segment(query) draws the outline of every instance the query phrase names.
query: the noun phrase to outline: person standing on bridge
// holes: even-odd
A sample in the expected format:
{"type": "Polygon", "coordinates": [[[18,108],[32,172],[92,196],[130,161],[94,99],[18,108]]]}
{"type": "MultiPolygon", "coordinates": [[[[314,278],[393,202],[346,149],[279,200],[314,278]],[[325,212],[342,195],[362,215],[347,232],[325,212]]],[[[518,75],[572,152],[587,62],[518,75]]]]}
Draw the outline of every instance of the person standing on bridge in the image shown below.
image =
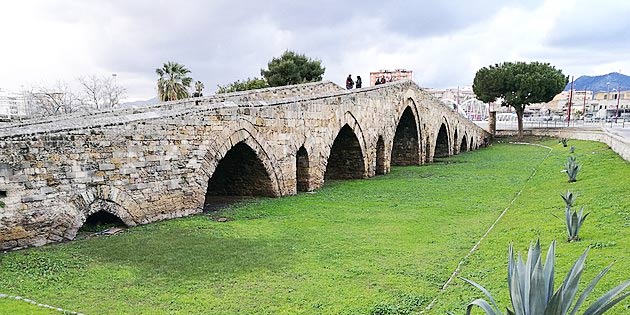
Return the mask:
{"type": "Polygon", "coordinates": [[[346,89],[350,90],[351,89],[354,87],[354,82],[351,76],[351,74],[349,74],[346,80],[346,89]]]}
{"type": "Polygon", "coordinates": [[[357,89],[362,87],[362,80],[360,76],[357,76],[356,85],[356,87],[357,89]]]}

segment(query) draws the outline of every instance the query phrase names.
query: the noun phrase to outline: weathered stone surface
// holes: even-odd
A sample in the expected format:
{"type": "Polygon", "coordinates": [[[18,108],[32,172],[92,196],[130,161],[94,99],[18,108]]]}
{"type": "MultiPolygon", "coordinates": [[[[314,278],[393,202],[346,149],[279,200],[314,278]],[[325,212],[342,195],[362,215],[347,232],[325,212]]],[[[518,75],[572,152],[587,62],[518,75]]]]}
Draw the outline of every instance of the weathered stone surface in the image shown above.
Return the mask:
{"type": "Polygon", "coordinates": [[[139,108],[55,117],[24,122],[18,125],[0,127],[0,195],[7,208],[0,210],[0,244],[3,249],[19,246],[32,246],[73,238],[89,216],[102,211],[113,214],[128,226],[199,213],[209,199],[229,195],[284,196],[319,188],[326,178],[362,178],[388,173],[392,162],[403,165],[429,163],[436,154],[436,146],[444,156],[480,147],[488,134],[468,120],[436,100],[410,80],[349,91],[329,82],[324,82],[243,92],[166,103],[139,108]]]}

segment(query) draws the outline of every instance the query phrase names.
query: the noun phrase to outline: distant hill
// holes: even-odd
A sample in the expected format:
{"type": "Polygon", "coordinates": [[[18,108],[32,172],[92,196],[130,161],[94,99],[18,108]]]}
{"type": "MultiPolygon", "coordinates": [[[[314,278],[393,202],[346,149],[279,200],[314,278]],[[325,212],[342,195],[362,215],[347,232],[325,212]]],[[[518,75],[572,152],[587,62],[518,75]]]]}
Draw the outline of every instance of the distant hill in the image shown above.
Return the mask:
{"type": "Polygon", "coordinates": [[[123,103],[118,106],[124,108],[128,108],[141,107],[147,105],[153,105],[158,103],[158,101],[157,97],[156,97],[146,100],[130,102],[123,103]]]}
{"type": "MultiPolygon", "coordinates": [[[[590,91],[611,91],[614,89],[620,89],[624,91],[630,90],[630,77],[620,73],[613,72],[608,74],[599,76],[581,76],[574,81],[574,90],[581,91],[587,90],[590,91]]],[[[571,83],[569,82],[565,88],[565,92],[566,91],[570,90],[571,83]]]]}

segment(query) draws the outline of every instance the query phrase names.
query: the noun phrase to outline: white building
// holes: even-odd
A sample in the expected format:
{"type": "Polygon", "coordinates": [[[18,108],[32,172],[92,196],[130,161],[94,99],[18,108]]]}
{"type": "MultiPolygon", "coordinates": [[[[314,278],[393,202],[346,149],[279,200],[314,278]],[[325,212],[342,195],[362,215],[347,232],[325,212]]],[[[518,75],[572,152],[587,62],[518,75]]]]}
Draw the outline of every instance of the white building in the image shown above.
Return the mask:
{"type": "Polygon", "coordinates": [[[4,120],[9,119],[21,117],[25,117],[27,114],[27,101],[23,93],[15,93],[0,89],[0,119],[4,120]]]}

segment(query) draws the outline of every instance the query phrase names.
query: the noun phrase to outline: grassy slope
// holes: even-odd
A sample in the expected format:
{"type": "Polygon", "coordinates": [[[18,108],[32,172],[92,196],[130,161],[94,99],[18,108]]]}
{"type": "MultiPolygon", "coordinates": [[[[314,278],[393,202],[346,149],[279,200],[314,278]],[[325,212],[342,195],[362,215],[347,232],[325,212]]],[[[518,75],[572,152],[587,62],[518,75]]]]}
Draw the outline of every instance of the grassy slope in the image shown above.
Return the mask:
{"type": "MultiPolygon", "coordinates": [[[[543,143],[553,148],[551,155],[540,168],[521,196],[475,255],[468,261],[462,272],[462,276],[473,280],[483,285],[498,298],[503,307],[510,305],[506,284],[507,244],[513,243],[516,249],[525,254],[530,241],[540,238],[545,251],[552,240],[556,240],[556,287],[560,283],[573,263],[589,245],[593,245],[587,260],[587,266],[580,289],[584,288],[596,274],[612,262],[616,262],[612,269],[597,286],[591,297],[597,298],[630,277],[630,262],[628,254],[630,247],[630,169],[629,164],[603,144],[581,141],[570,141],[576,148],[576,158],[583,166],[577,182],[568,184],[566,174],[560,172],[569,152],[554,140],[549,140],[543,143]],[[584,206],[587,212],[591,212],[581,232],[581,242],[566,243],[566,232],[563,221],[554,218],[552,214],[564,218],[563,202],[559,194],[568,189],[579,194],[575,206],[584,206]]],[[[465,304],[483,295],[470,286],[458,281],[440,299],[437,308],[428,314],[444,314],[447,309],[457,314],[463,314],[465,304]]],[[[630,299],[626,299],[606,314],[626,314],[630,312],[630,299]]],[[[584,305],[589,305],[593,298],[584,305]]]]}
{"type": "MultiPolygon", "coordinates": [[[[435,296],[458,262],[506,206],[548,151],[536,147],[497,145],[488,149],[451,158],[449,164],[439,163],[421,167],[394,168],[391,175],[365,180],[333,183],[313,194],[266,200],[233,208],[220,214],[235,219],[223,224],[201,215],[138,227],[113,237],[97,238],[0,255],[0,293],[19,294],[50,304],[91,314],[145,314],[198,313],[227,314],[388,314],[419,308],[435,296]]],[[[543,240],[563,238],[562,224],[547,213],[559,210],[562,202],[557,194],[568,187],[559,171],[564,158],[563,154],[551,158],[542,166],[552,171],[540,171],[508,216],[463,269],[465,275],[486,284],[497,293],[503,290],[506,244],[513,239],[520,248],[541,232],[543,240]]],[[[619,165],[627,169],[625,163],[598,144],[578,143],[578,158],[587,164],[598,163],[606,156],[606,173],[585,165],[582,180],[574,184],[580,194],[578,204],[590,205],[607,191],[611,174],[618,174],[619,165]],[[583,158],[580,154],[583,145],[599,153],[583,158]]],[[[573,260],[592,241],[610,241],[595,234],[610,224],[628,225],[630,214],[603,217],[593,214],[584,230],[584,241],[574,244],[559,244],[559,264],[573,260]]],[[[478,292],[457,284],[440,297],[435,314],[469,302],[478,292]]],[[[592,252],[590,261],[597,260],[601,266],[619,257],[629,246],[620,234],[616,245],[592,252]],[[608,253],[605,261],[598,259],[600,253],[608,253]]],[[[619,212],[630,200],[609,197],[605,207],[600,201],[594,211],[619,212]]],[[[618,264],[606,280],[616,283],[620,276],[627,277],[627,265],[618,264]]],[[[589,268],[589,278],[597,271],[589,268]]],[[[607,281],[601,287],[611,287],[607,281]]]]}

